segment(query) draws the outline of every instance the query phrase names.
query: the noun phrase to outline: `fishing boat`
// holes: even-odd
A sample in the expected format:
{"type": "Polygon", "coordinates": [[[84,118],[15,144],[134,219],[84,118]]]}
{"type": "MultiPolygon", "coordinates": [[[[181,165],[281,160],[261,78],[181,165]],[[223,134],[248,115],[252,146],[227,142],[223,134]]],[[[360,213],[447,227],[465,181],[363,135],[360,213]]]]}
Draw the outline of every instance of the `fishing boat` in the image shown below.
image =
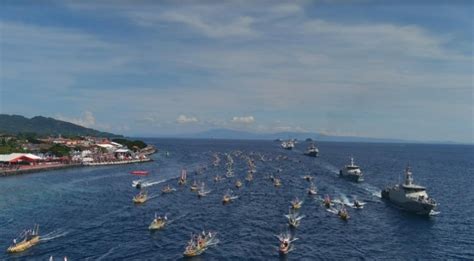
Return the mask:
{"type": "Polygon", "coordinates": [[[131,174],[139,176],[146,176],[150,173],[148,171],[142,170],[134,170],[136,171],[132,171],[131,174]]]}
{"type": "Polygon", "coordinates": [[[288,150],[292,150],[294,148],[295,144],[296,143],[292,140],[286,140],[288,141],[284,141],[281,143],[281,147],[284,149],[288,150]]]}
{"type": "Polygon", "coordinates": [[[39,243],[40,239],[39,232],[39,225],[35,225],[33,229],[26,230],[21,233],[18,238],[13,239],[13,243],[7,250],[8,253],[17,253],[22,252],[26,250],[39,243]]]}
{"type": "Polygon", "coordinates": [[[297,238],[293,238],[293,236],[288,232],[284,233],[279,234],[281,235],[276,236],[279,240],[279,246],[278,250],[280,254],[281,255],[285,255],[289,253],[290,251],[294,250],[294,248],[292,243],[297,240],[297,238]]]}
{"type": "Polygon", "coordinates": [[[254,177],[253,179],[253,175],[252,172],[249,171],[245,179],[245,180],[249,182],[253,181],[254,177]]]}
{"type": "Polygon", "coordinates": [[[314,143],[310,143],[312,144],[309,146],[304,154],[311,157],[318,157],[319,153],[319,149],[316,147],[314,143]]]}
{"type": "Polygon", "coordinates": [[[304,178],[302,179],[304,179],[309,182],[311,182],[312,181],[314,177],[310,175],[306,175],[302,177],[304,178]]]}
{"type": "Polygon", "coordinates": [[[354,205],[354,208],[358,209],[362,209],[364,205],[365,204],[357,200],[354,200],[353,207],[354,205]]]}
{"type": "Polygon", "coordinates": [[[228,167],[227,170],[227,172],[225,176],[228,178],[234,177],[233,167],[232,169],[232,167],[228,167]]]}
{"type": "Polygon", "coordinates": [[[183,185],[186,184],[187,176],[187,172],[185,168],[184,167],[181,171],[181,173],[178,183],[179,185],[183,185]]]}
{"type": "Polygon", "coordinates": [[[199,198],[207,196],[207,194],[211,193],[209,192],[211,191],[206,191],[205,189],[205,185],[204,181],[201,185],[201,186],[198,192],[198,196],[199,198]]]}
{"type": "Polygon", "coordinates": [[[171,193],[172,192],[177,190],[173,188],[168,184],[167,186],[166,186],[161,190],[163,194],[171,193]]]}
{"type": "Polygon", "coordinates": [[[210,246],[213,246],[219,243],[219,241],[216,237],[216,233],[208,232],[203,231],[201,234],[194,235],[192,233],[191,238],[187,245],[183,254],[186,257],[192,257],[200,255],[206,251],[210,246]]]}
{"type": "Polygon", "coordinates": [[[233,191],[229,189],[224,195],[222,201],[223,204],[226,204],[231,202],[238,197],[233,195],[233,191]]]}
{"type": "Polygon", "coordinates": [[[235,183],[236,188],[238,188],[242,187],[242,182],[239,180],[238,179],[235,183]]]}
{"type": "Polygon", "coordinates": [[[289,226],[293,228],[297,228],[300,224],[301,219],[305,218],[304,217],[304,215],[300,216],[297,212],[293,211],[290,208],[290,213],[284,216],[288,219],[289,226]]]}
{"type": "Polygon", "coordinates": [[[214,181],[217,182],[221,181],[222,179],[223,178],[219,175],[217,175],[214,177],[214,181]]]}
{"type": "Polygon", "coordinates": [[[311,184],[307,191],[308,193],[308,195],[316,195],[317,193],[317,189],[315,185],[313,184],[315,183],[311,183],[311,184]]]}
{"type": "Polygon", "coordinates": [[[303,203],[303,201],[299,200],[299,198],[297,197],[291,201],[291,208],[294,209],[300,209],[303,203]]]}
{"type": "Polygon", "coordinates": [[[332,207],[331,206],[331,200],[329,196],[330,195],[326,195],[324,199],[324,203],[323,201],[325,207],[328,208],[332,207]]]}
{"type": "Polygon", "coordinates": [[[194,181],[190,188],[191,192],[192,190],[193,192],[198,190],[199,189],[198,184],[196,181],[194,181]]]}
{"type": "Polygon", "coordinates": [[[132,187],[134,187],[138,189],[141,189],[143,185],[144,181],[145,180],[139,179],[141,180],[136,180],[132,181],[132,187]]]}
{"type": "Polygon", "coordinates": [[[164,217],[158,216],[155,212],[155,217],[151,224],[149,226],[149,230],[157,230],[161,229],[166,225],[167,221],[168,220],[166,214],[164,217]]]}
{"type": "Polygon", "coordinates": [[[274,186],[276,187],[280,187],[282,185],[280,179],[278,178],[274,178],[273,181],[274,186]]]}
{"type": "Polygon", "coordinates": [[[133,202],[136,204],[141,204],[145,202],[148,198],[147,191],[145,190],[141,190],[137,195],[133,197],[133,202]]]}
{"type": "Polygon", "coordinates": [[[350,216],[349,217],[347,209],[343,206],[342,205],[338,212],[338,216],[343,220],[346,221],[348,220],[350,216]]]}

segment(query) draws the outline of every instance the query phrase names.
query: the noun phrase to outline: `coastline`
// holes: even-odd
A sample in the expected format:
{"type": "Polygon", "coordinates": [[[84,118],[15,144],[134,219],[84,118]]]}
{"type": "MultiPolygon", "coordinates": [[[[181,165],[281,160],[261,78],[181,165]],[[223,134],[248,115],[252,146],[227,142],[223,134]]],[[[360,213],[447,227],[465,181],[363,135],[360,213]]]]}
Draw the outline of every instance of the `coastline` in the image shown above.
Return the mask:
{"type": "Polygon", "coordinates": [[[23,168],[13,169],[0,169],[0,177],[5,177],[42,172],[63,169],[85,167],[95,167],[102,166],[121,165],[139,163],[144,163],[153,161],[150,157],[145,159],[129,160],[107,162],[83,163],[71,163],[66,164],[62,163],[54,164],[49,164],[29,166],[23,166],[23,168]]]}

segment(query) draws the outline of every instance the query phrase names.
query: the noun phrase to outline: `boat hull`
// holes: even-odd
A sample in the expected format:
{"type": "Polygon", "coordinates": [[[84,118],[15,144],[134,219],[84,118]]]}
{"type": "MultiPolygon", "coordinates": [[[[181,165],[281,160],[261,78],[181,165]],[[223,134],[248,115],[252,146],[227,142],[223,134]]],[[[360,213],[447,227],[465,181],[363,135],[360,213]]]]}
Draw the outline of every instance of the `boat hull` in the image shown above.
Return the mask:
{"type": "Polygon", "coordinates": [[[394,195],[390,190],[386,189],[382,191],[382,198],[397,206],[406,211],[420,215],[429,215],[431,212],[436,206],[435,204],[431,204],[426,202],[422,202],[412,199],[406,198],[399,198],[394,195]]]}
{"type": "Polygon", "coordinates": [[[364,181],[364,179],[362,175],[360,175],[349,173],[345,173],[342,169],[339,174],[340,177],[353,182],[360,182],[364,181]]]}
{"type": "Polygon", "coordinates": [[[30,248],[38,243],[39,243],[40,237],[38,236],[36,236],[27,241],[20,242],[13,246],[10,246],[7,250],[8,253],[17,253],[22,252],[30,248]]]}
{"type": "Polygon", "coordinates": [[[318,157],[318,152],[308,152],[304,153],[304,155],[311,157],[318,157]]]}

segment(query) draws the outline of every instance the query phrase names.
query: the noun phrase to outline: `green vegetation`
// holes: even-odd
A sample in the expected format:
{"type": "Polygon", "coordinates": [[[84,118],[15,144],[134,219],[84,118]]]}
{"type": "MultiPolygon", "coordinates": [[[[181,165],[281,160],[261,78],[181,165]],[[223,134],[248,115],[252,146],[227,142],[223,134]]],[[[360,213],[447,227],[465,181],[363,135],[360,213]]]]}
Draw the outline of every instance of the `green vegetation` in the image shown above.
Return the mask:
{"type": "Polygon", "coordinates": [[[37,139],[37,135],[42,136],[55,135],[62,135],[66,137],[77,136],[111,137],[121,137],[121,135],[117,135],[110,133],[97,131],[93,129],[87,128],[71,123],[41,116],[37,116],[30,119],[19,115],[12,115],[0,114],[0,132],[24,136],[20,138],[31,139],[37,139]]]}
{"type": "Polygon", "coordinates": [[[145,148],[148,145],[144,142],[139,140],[130,140],[119,138],[117,139],[113,139],[112,141],[126,146],[131,150],[136,151],[136,150],[145,148]]]}
{"type": "Polygon", "coordinates": [[[18,144],[17,140],[12,138],[6,137],[0,137],[0,154],[8,154],[16,152],[24,152],[20,145],[21,144],[18,144]]]}
{"type": "Polygon", "coordinates": [[[45,153],[49,152],[58,157],[68,156],[71,149],[69,147],[59,144],[54,144],[53,146],[46,150],[43,150],[40,152],[45,153]]]}

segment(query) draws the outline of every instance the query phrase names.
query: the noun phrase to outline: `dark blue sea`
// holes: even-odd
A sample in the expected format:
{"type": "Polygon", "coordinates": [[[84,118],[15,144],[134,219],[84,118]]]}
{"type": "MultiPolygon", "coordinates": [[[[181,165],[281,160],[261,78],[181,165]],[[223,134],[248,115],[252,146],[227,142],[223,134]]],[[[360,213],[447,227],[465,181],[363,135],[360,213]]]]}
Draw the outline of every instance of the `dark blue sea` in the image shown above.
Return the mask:
{"type": "MultiPolygon", "coordinates": [[[[277,142],[262,141],[150,139],[146,141],[157,146],[161,151],[153,156],[154,161],[146,164],[79,168],[0,178],[0,260],[48,260],[51,255],[59,260],[66,256],[71,260],[180,260],[191,233],[206,230],[216,231],[220,243],[194,260],[337,260],[360,259],[395,260],[443,260],[447,259],[474,260],[474,146],[455,145],[332,143],[318,143],[321,155],[318,159],[302,155],[309,143],[300,142],[293,151],[282,150],[277,142]],[[402,211],[381,199],[380,190],[387,185],[397,183],[407,164],[411,165],[415,182],[428,188],[428,193],[439,202],[438,216],[424,217],[402,211]],[[224,153],[230,153],[239,151],[255,160],[257,170],[253,183],[244,182],[242,189],[234,189],[235,178],[214,183],[213,178],[216,174],[224,175],[226,171],[224,153]],[[282,259],[277,252],[278,240],[275,235],[288,229],[286,218],[290,202],[296,195],[304,200],[300,213],[306,216],[295,231],[295,250],[282,259]],[[367,203],[363,210],[349,209],[350,219],[346,222],[324,208],[319,199],[326,194],[342,201],[356,198],[367,203]],[[5,252],[14,237],[24,229],[32,227],[36,223],[40,225],[41,242],[25,252],[11,255],[5,252]],[[147,179],[155,184],[147,188],[151,199],[143,205],[134,206],[131,199],[139,191],[130,184],[137,178],[129,173],[134,170],[147,170],[151,173],[147,179]],[[349,161],[351,155],[365,173],[365,182],[357,184],[337,177],[338,170],[349,161]],[[161,231],[151,232],[147,229],[155,214],[167,214],[172,222],[161,231]],[[188,188],[193,179],[205,182],[211,193],[206,197],[200,199],[188,188]],[[313,174],[320,194],[311,198],[305,193],[309,183],[301,177],[313,174]],[[221,205],[222,196],[229,187],[240,197],[228,205],[221,205]],[[182,167],[188,168],[188,186],[180,188],[177,184],[177,178],[182,167]],[[272,174],[281,177],[282,187],[276,189],[268,178],[272,174]],[[161,187],[170,184],[178,190],[174,193],[161,195],[161,187]],[[218,167],[211,167],[214,153],[220,153],[222,161],[218,167]],[[208,166],[202,174],[195,175],[194,170],[201,166],[208,166]]],[[[248,169],[243,157],[234,157],[236,178],[244,180],[248,169]]]]}

